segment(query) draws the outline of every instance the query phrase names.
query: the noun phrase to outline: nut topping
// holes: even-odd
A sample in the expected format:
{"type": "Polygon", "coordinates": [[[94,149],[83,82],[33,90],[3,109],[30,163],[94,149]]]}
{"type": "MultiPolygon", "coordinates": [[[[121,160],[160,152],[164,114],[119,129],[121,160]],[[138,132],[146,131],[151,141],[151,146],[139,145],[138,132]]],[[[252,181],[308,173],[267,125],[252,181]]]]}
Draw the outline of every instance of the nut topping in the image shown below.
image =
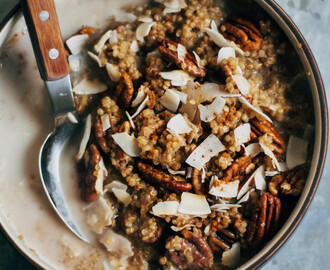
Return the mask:
{"type": "Polygon", "coordinates": [[[170,237],[167,241],[166,246],[169,250],[169,256],[171,260],[180,270],[187,269],[208,269],[212,267],[213,263],[213,254],[211,249],[206,240],[202,237],[197,234],[183,229],[182,234],[184,238],[178,237],[180,236],[170,237]]]}
{"type": "Polygon", "coordinates": [[[142,161],[138,161],[137,163],[137,167],[140,174],[144,177],[146,181],[150,182],[151,184],[158,185],[162,187],[167,190],[175,192],[183,192],[188,191],[192,189],[192,185],[190,183],[186,182],[184,178],[177,176],[171,175],[164,172],[155,168],[151,165],[143,163],[142,161]]]}
{"type": "Polygon", "coordinates": [[[99,115],[96,115],[94,123],[94,134],[99,146],[103,151],[104,153],[108,154],[110,151],[110,149],[107,143],[106,137],[106,133],[107,132],[103,131],[103,127],[101,119],[99,115]]]}
{"type": "Polygon", "coordinates": [[[305,182],[304,172],[301,170],[297,171],[291,171],[276,175],[271,179],[268,185],[269,191],[275,196],[277,196],[281,194],[288,195],[299,196],[301,193],[304,186],[305,182]]]}
{"type": "Polygon", "coordinates": [[[278,158],[285,152],[286,146],[284,140],[275,128],[270,122],[265,120],[260,122],[255,118],[251,120],[250,119],[251,129],[251,139],[252,141],[261,136],[265,134],[267,134],[271,136],[273,140],[273,144],[272,145],[274,148],[273,152],[274,152],[275,157],[278,158]]]}
{"type": "Polygon", "coordinates": [[[248,167],[252,162],[252,158],[249,156],[242,156],[238,158],[227,168],[227,169],[224,174],[224,175],[221,180],[224,181],[228,182],[238,180],[241,181],[239,182],[243,181],[246,175],[246,170],[248,167]]]}
{"type": "Polygon", "coordinates": [[[214,236],[210,236],[208,239],[208,242],[210,246],[214,252],[221,252],[229,250],[231,247],[236,241],[236,235],[231,231],[227,229],[219,229],[214,236]]]}
{"type": "Polygon", "coordinates": [[[168,59],[173,62],[180,68],[188,72],[188,73],[197,77],[202,77],[206,76],[205,69],[198,66],[197,62],[193,56],[187,52],[184,56],[184,61],[180,61],[178,54],[176,50],[178,46],[178,43],[173,41],[168,40],[164,40],[161,46],[159,46],[159,50],[162,55],[168,59]]]}
{"type": "Polygon", "coordinates": [[[192,183],[195,193],[199,195],[203,195],[207,194],[207,187],[204,182],[203,184],[202,181],[202,171],[195,168],[194,168],[192,172],[192,183]]]}
{"type": "Polygon", "coordinates": [[[280,215],[281,211],[281,203],[280,199],[267,192],[262,195],[254,207],[249,225],[246,234],[246,239],[247,243],[253,246],[259,246],[262,242],[267,240],[274,236],[277,230],[280,215]]]}
{"type": "Polygon", "coordinates": [[[232,16],[228,18],[227,22],[223,23],[221,29],[225,28],[225,31],[221,31],[224,37],[234,42],[241,47],[242,50],[247,51],[256,51],[260,50],[263,39],[261,34],[259,30],[255,27],[253,23],[249,21],[235,16],[232,16]]]}
{"type": "Polygon", "coordinates": [[[118,84],[117,89],[115,93],[115,100],[116,102],[121,108],[126,109],[130,106],[133,96],[134,92],[134,88],[133,83],[129,76],[126,72],[123,72],[121,76],[118,84]]]}

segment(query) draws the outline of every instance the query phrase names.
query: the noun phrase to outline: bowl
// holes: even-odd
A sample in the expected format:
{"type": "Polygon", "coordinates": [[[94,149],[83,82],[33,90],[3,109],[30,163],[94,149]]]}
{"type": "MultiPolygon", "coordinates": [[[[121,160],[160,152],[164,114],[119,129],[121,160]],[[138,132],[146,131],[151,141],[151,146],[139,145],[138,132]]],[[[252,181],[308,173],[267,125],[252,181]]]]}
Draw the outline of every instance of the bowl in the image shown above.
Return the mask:
{"type": "MultiPolygon", "coordinates": [[[[79,262],[83,265],[93,264],[97,258],[93,258],[96,249],[76,239],[60,221],[51,208],[44,193],[39,179],[38,162],[38,155],[39,149],[46,135],[52,130],[53,124],[50,105],[36,66],[29,39],[19,7],[17,5],[0,25],[0,40],[2,68],[0,75],[0,83],[2,90],[0,99],[1,129],[0,148],[5,157],[0,158],[0,223],[3,231],[14,246],[36,266],[41,269],[62,269],[73,268],[72,258],[75,253],[91,257],[89,261],[79,262]],[[63,236],[72,248],[63,245],[63,236]]],[[[311,94],[313,100],[315,119],[315,140],[312,160],[309,175],[304,189],[293,211],[283,226],[272,240],[265,245],[255,256],[242,265],[237,269],[255,269],[265,262],[281,247],[294,231],[306,212],[314,195],[321,177],[325,159],[328,137],[328,117],[325,93],[321,76],[310,48],[296,26],[285,12],[273,0],[256,0],[254,4],[266,12],[281,28],[294,47],[307,75],[305,86],[311,94]]],[[[140,1],[124,1],[120,3],[113,1],[100,0],[92,5],[86,1],[75,0],[71,1],[57,0],[56,6],[64,38],[68,37],[77,29],[83,25],[95,25],[101,28],[107,24],[106,17],[115,12],[123,4],[142,2],[140,1]],[[72,10],[77,11],[77,15],[72,17],[72,10]],[[104,10],[111,11],[107,14],[104,10]]],[[[251,1],[240,1],[236,0],[230,2],[233,6],[238,2],[244,2],[238,11],[251,10],[251,1]]],[[[77,198],[73,211],[78,211],[81,205],[77,198]]],[[[75,186],[68,186],[69,192],[74,192],[75,186]]],[[[72,173],[68,167],[68,174],[72,173]]]]}

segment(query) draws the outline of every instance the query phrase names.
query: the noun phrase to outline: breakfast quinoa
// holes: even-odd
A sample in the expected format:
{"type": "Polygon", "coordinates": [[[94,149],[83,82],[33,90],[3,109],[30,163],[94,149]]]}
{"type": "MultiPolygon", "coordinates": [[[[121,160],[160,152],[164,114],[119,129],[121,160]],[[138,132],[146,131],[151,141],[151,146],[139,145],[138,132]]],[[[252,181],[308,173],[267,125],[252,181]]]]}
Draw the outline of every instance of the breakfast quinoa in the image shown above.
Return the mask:
{"type": "MultiPolygon", "coordinates": [[[[112,17],[107,32],[85,26],[66,42],[72,74],[78,116],[86,119],[85,130],[77,157],[82,199],[89,203],[85,210],[87,223],[92,231],[96,233],[109,255],[108,262],[112,269],[222,269],[235,268],[259,251],[278,231],[290,213],[303,189],[309,168],[307,156],[311,149],[313,118],[308,99],[298,94],[294,85],[301,75],[299,67],[292,69],[296,56],[289,43],[271,20],[256,20],[256,16],[242,16],[226,11],[212,0],[156,0],[140,6],[128,6],[119,21],[112,17]]],[[[221,1],[221,7],[225,6],[226,1],[221,1]]]]}

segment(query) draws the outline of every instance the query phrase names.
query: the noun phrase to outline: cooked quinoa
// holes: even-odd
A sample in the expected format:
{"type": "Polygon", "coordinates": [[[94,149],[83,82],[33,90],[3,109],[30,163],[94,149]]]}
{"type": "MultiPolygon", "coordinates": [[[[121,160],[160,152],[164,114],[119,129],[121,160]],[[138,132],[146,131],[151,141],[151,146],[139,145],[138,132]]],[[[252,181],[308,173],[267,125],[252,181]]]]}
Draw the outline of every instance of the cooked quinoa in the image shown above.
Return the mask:
{"type": "MultiPolygon", "coordinates": [[[[92,231],[96,231],[93,224],[103,225],[99,238],[108,251],[111,264],[115,269],[225,269],[239,266],[259,250],[275,235],[288,216],[304,186],[309,167],[306,151],[311,151],[311,137],[302,137],[302,131],[312,129],[313,119],[308,97],[292,98],[297,80],[301,74],[301,67],[291,68],[298,61],[292,47],[272,21],[233,16],[212,0],[159,0],[144,5],[127,7],[127,12],[137,18],[131,22],[118,22],[111,17],[111,29],[88,31],[90,56],[85,70],[80,72],[80,79],[90,79],[93,94],[83,94],[74,88],[77,110],[81,117],[91,116],[91,132],[84,155],[78,162],[82,198],[96,209],[89,223],[92,231]],[[299,158],[295,157],[296,143],[306,150],[299,158]],[[121,243],[120,253],[114,244],[117,240],[121,243]]],[[[83,28],[78,34],[86,33],[83,28]]]]}

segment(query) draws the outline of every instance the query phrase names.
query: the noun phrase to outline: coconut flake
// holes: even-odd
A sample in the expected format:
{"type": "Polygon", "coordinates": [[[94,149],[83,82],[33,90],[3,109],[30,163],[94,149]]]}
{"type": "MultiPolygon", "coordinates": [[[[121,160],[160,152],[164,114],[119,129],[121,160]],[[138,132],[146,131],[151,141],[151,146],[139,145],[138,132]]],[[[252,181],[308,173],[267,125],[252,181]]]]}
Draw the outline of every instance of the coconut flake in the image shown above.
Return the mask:
{"type": "Polygon", "coordinates": [[[231,47],[224,47],[220,49],[218,53],[217,64],[219,65],[225,58],[226,60],[229,59],[230,57],[234,58],[236,57],[235,52],[235,50],[231,47]]]}
{"type": "Polygon", "coordinates": [[[126,191],[128,187],[127,186],[127,185],[119,181],[115,180],[113,181],[105,186],[104,185],[104,190],[108,191],[109,192],[113,192],[113,188],[120,189],[126,191]]]}
{"type": "Polygon", "coordinates": [[[85,45],[89,38],[88,34],[82,34],[80,35],[75,35],[66,40],[66,44],[70,51],[73,55],[76,55],[81,53],[85,45]]]}
{"type": "Polygon", "coordinates": [[[177,232],[181,231],[186,228],[196,227],[196,225],[194,224],[185,224],[184,226],[178,227],[172,225],[171,228],[173,231],[177,232]]]}
{"type": "Polygon", "coordinates": [[[268,177],[272,177],[280,173],[279,171],[265,171],[265,176],[268,177]]]}
{"type": "Polygon", "coordinates": [[[112,220],[113,214],[110,203],[105,200],[101,195],[97,199],[88,205],[83,209],[86,213],[87,219],[87,223],[91,230],[98,234],[102,233],[103,229],[107,226],[111,225],[112,224],[112,220]]]}
{"type": "MultiPolygon", "coordinates": [[[[97,194],[102,194],[103,192],[103,185],[105,177],[107,172],[104,171],[104,169],[102,169],[100,165],[101,161],[98,163],[99,169],[97,171],[97,177],[95,183],[95,190],[97,194]]],[[[102,161],[103,163],[103,158],[102,161]]]]}
{"type": "Polygon", "coordinates": [[[170,90],[175,93],[179,96],[181,102],[185,104],[186,104],[188,95],[185,93],[177,90],[171,89],[167,89],[170,90]]]}
{"type": "Polygon", "coordinates": [[[245,155],[250,156],[253,158],[256,156],[262,151],[260,147],[259,143],[252,143],[245,147],[245,155]]]}
{"type": "Polygon", "coordinates": [[[211,29],[212,30],[216,32],[218,32],[218,28],[214,20],[212,20],[210,25],[211,29]]]}
{"type": "Polygon", "coordinates": [[[193,50],[194,57],[195,55],[196,62],[199,68],[203,68],[203,66],[201,64],[201,59],[198,54],[194,51],[193,50]]]}
{"type": "Polygon", "coordinates": [[[101,93],[107,90],[107,86],[102,83],[97,79],[95,79],[92,81],[89,80],[85,78],[82,80],[77,84],[73,87],[73,92],[78,95],[88,95],[101,93]]]}
{"type": "Polygon", "coordinates": [[[281,168],[279,163],[277,159],[272,151],[272,150],[262,143],[259,143],[260,146],[264,153],[271,158],[274,166],[279,170],[281,169],[279,168],[281,168]]]}
{"type": "Polygon", "coordinates": [[[257,190],[265,191],[267,186],[265,179],[265,175],[264,168],[262,167],[260,167],[264,169],[261,169],[256,171],[254,175],[254,180],[255,186],[257,190]]]}
{"type": "Polygon", "coordinates": [[[146,105],[147,101],[148,103],[149,98],[148,94],[143,101],[139,106],[136,111],[132,116],[131,118],[133,119],[143,110],[146,105]]]}
{"type": "Polygon", "coordinates": [[[136,38],[137,40],[142,42],[144,41],[144,37],[148,36],[149,33],[153,25],[157,23],[155,22],[146,22],[141,24],[137,27],[136,34],[136,38]]]}
{"type": "Polygon", "coordinates": [[[141,150],[138,145],[137,139],[132,136],[131,136],[126,132],[122,132],[124,133],[117,133],[112,135],[112,137],[114,140],[125,153],[132,157],[137,157],[140,155],[141,151],[141,150]]]}
{"type": "Polygon", "coordinates": [[[261,166],[257,169],[256,169],[246,182],[244,184],[239,191],[237,195],[237,200],[238,200],[243,197],[243,195],[247,193],[250,190],[255,187],[255,175],[258,174],[258,175],[261,174],[264,178],[264,166],[261,166]]]}
{"type": "Polygon", "coordinates": [[[230,182],[223,181],[216,178],[215,177],[212,188],[210,189],[209,194],[220,197],[231,198],[233,198],[237,196],[239,184],[239,180],[237,180],[230,182]]]}
{"type": "Polygon", "coordinates": [[[245,95],[249,94],[250,88],[250,84],[246,78],[244,76],[240,75],[234,75],[230,76],[232,77],[238,88],[240,92],[244,95],[245,95]]]}
{"type": "Polygon", "coordinates": [[[192,177],[192,173],[193,169],[192,167],[188,167],[187,170],[186,179],[188,179],[192,177]]]}
{"type": "Polygon", "coordinates": [[[164,4],[165,8],[163,12],[163,13],[167,14],[168,13],[174,13],[182,11],[180,10],[182,9],[187,7],[187,6],[184,0],[170,0],[166,1],[157,1],[164,4]]]}
{"type": "Polygon", "coordinates": [[[205,106],[201,104],[199,105],[198,106],[200,114],[200,119],[205,122],[210,122],[214,119],[221,113],[226,102],[222,97],[216,97],[212,103],[208,105],[205,106]]]}
{"type": "Polygon", "coordinates": [[[199,170],[201,170],[204,166],[204,164],[208,162],[212,157],[218,155],[220,152],[225,150],[225,147],[221,142],[214,134],[210,134],[189,156],[186,160],[186,163],[191,166],[199,170]]]}
{"type": "Polygon", "coordinates": [[[172,85],[175,86],[186,86],[188,81],[193,81],[194,79],[194,77],[190,76],[186,71],[180,70],[172,70],[174,71],[164,72],[160,72],[160,76],[164,79],[166,80],[170,80],[172,85]]]}
{"type": "Polygon", "coordinates": [[[136,107],[137,106],[145,99],[146,95],[145,91],[144,90],[145,87],[144,86],[140,86],[140,88],[138,90],[137,96],[135,98],[132,102],[131,105],[132,107],[136,107]]]}
{"type": "Polygon", "coordinates": [[[185,176],[186,175],[186,171],[183,170],[179,171],[173,170],[169,168],[168,169],[167,168],[168,172],[174,175],[178,175],[177,174],[185,176]]]}
{"type": "Polygon", "coordinates": [[[308,141],[305,140],[300,138],[293,135],[290,135],[290,136],[287,148],[286,156],[286,160],[288,168],[288,169],[292,169],[300,165],[305,163],[307,159],[307,151],[308,141]]]}
{"type": "Polygon", "coordinates": [[[237,204],[241,204],[247,201],[248,201],[250,194],[256,190],[253,188],[251,189],[247,192],[245,194],[237,203],[237,204]]]}
{"type": "Polygon", "coordinates": [[[210,207],[212,211],[213,210],[219,212],[223,212],[235,207],[238,208],[242,206],[239,204],[225,204],[221,203],[223,204],[217,204],[213,205],[210,207]]]}
{"type": "Polygon", "coordinates": [[[72,72],[76,72],[80,71],[81,67],[82,60],[82,56],[80,55],[69,55],[68,57],[68,61],[70,69],[72,72]]]}
{"type": "Polygon", "coordinates": [[[79,151],[77,155],[77,159],[80,160],[83,156],[85,152],[89,138],[90,138],[91,130],[91,114],[89,114],[86,119],[84,131],[82,139],[80,144],[79,151]]]}
{"type": "Polygon", "coordinates": [[[94,48],[95,52],[100,53],[102,50],[106,42],[110,39],[112,32],[112,30],[108,30],[105,34],[103,34],[99,40],[94,46],[94,48]]]}
{"type": "Polygon", "coordinates": [[[150,16],[142,15],[137,18],[138,21],[146,23],[147,22],[153,22],[153,20],[150,16]]]}
{"type": "Polygon", "coordinates": [[[201,86],[203,93],[203,97],[202,102],[208,101],[212,101],[215,97],[239,97],[242,95],[238,94],[231,94],[220,88],[222,88],[219,84],[213,83],[205,83],[201,85],[201,86]]]}
{"type": "Polygon", "coordinates": [[[167,124],[167,128],[170,129],[178,134],[183,134],[191,132],[192,130],[188,124],[187,123],[185,119],[181,114],[178,114],[171,118],[167,124]]]}
{"type": "Polygon", "coordinates": [[[112,46],[113,45],[117,43],[118,43],[117,30],[113,30],[110,35],[109,42],[112,46]]]}
{"type": "Polygon", "coordinates": [[[130,195],[126,190],[120,189],[114,187],[113,186],[112,191],[118,200],[123,203],[125,207],[126,207],[131,203],[132,199],[130,195]]]}
{"type": "Polygon", "coordinates": [[[104,176],[108,176],[108,171],[105,166],[103,158],[101,156],[101,158],[98,165],[99,165],[101,171],[102,170],[104,174],[104,176]]]}
{"type": "Polygon", "coordinates": [[[105,113],[107,114],[103,114],[100,118],[102,123],[103,132],[104,131],[108,130],[111,126],[109,114],[105,113]]]}
{"type": "Polygon", "coordinates": [[[185,60],[185,56],[187,52],[186,48],[182,45],[179,43],[177,47],[177,52],[178,58],[180,62],[184,62],[185,60]]]}
{"type": "Polygon", "coordinates": [[[222,255],[222,259],[221,263],[226,266],[231,267],[235,267],[240,261],[240,253],[241,245],[239,242],[235,242],[229,250],[223,252],[222,255]]]}
{"type": "Polygon", "coordinates": [[[89,51],[87,52],[91,59],[95,61],[99,66],[100,67],[104,67],[104,63],[102,63],[98,55],[95,54],[89,51]]]}
{"type": "Polygon", "coordinates": [[[130,47],[130,50],[134,52],[138,52],[139,50],[139,46],[137,42],[137,40],[133,40],[130,47]]]}
{"type": "Polygon", "coordinates": [[[165,201],[163,202],[159,202],[155,205],[152,207],[152,211],[153,215],[157,216],[170,215],[176,215],[178,211],[179,206],[179,202],[175,201],[165,201]]]}
{"type": "Polygon", "coordinates": [[[69,120],[70,121],[75,124],[79,122],[78,121],[74,115],[70,112],[67,114],[67,116],[69,120]]]}
{"type": "Polygon", "coordinates": [[[255,107],[247,100],[242,96],[238,98],[239,101],[243,104],[244,104],[251,109],[263,117],[268,121],[272,123],[274,122],[270,119],[270,117],[265,114],[259,109],[255,107]]]}
{"type": "Polygon", "coordinates": [[[110,63],[106,63],[106,69],[109,76],[112,81],[117,82],[118,82],[121,76],[121,72],[120,74],[118,66],[116,66],[110,63]]]}
{"type": "Polygon", "coordinates": [[[251,127],[249,123],[244,123],[246,124],[242,124],[236,128],[235,128],[234,132],[235,140],[238,145],[241,145],[249,141],[250,141],[250,139],[251,127]]]}
{"type": "Polygon", "coordinates": [[[180,103],[180,99],[179,95],[170,89],[167,89],[165,93],[159,100],[159,101],[163,106],[171,111],[176,112],[178,108],[180,103]]]}
{"type": "Polygon", "coordinates": [[[210,214],[211,212],[209,205],[206,200],[205,196],[203,195],[199,195],[191,193],[185,192],[183,192],[181,196],[181,202],[178,209],[178,212],[183,214],[196,215],[198,216],[210,214]]]}
{"type": "Polygon", "coordinates": [[[131,127],[135,130],[135,128],[136,128],[132,118],[128,112],[126,110],[125,113],[130,123],[131,127]]]}
{"type": "Polygon", "coordinates": [[[100,242],[106,247],[107,251],[108,251],[117,255],[121,259],[130,257],[134,255],[133,248],[132,250],[131,242],[126,238],[121,235],[116,233],[111,229],[107,229],[100,239],[100,242]]]}
{"type": "Polygon", "coordinates": [[[240,56],[244,56],[244,52],[239,48],[237,46],[234,42],[231,42],[224,38],[224,36],[217,31],[219,30],[213,30],[209,28],[204,28],[204,30],[215,44],[219,47],[221,48],[224,47],[232,47],[240,56]]]}
{"type": "Polygon", "coordinates": [[[116,17],[116,21],[121,22],[133,22],[138,18],[133,14],[122,11],[116,11],[116,13],[114,13],[115,19],[116,17]]]}

